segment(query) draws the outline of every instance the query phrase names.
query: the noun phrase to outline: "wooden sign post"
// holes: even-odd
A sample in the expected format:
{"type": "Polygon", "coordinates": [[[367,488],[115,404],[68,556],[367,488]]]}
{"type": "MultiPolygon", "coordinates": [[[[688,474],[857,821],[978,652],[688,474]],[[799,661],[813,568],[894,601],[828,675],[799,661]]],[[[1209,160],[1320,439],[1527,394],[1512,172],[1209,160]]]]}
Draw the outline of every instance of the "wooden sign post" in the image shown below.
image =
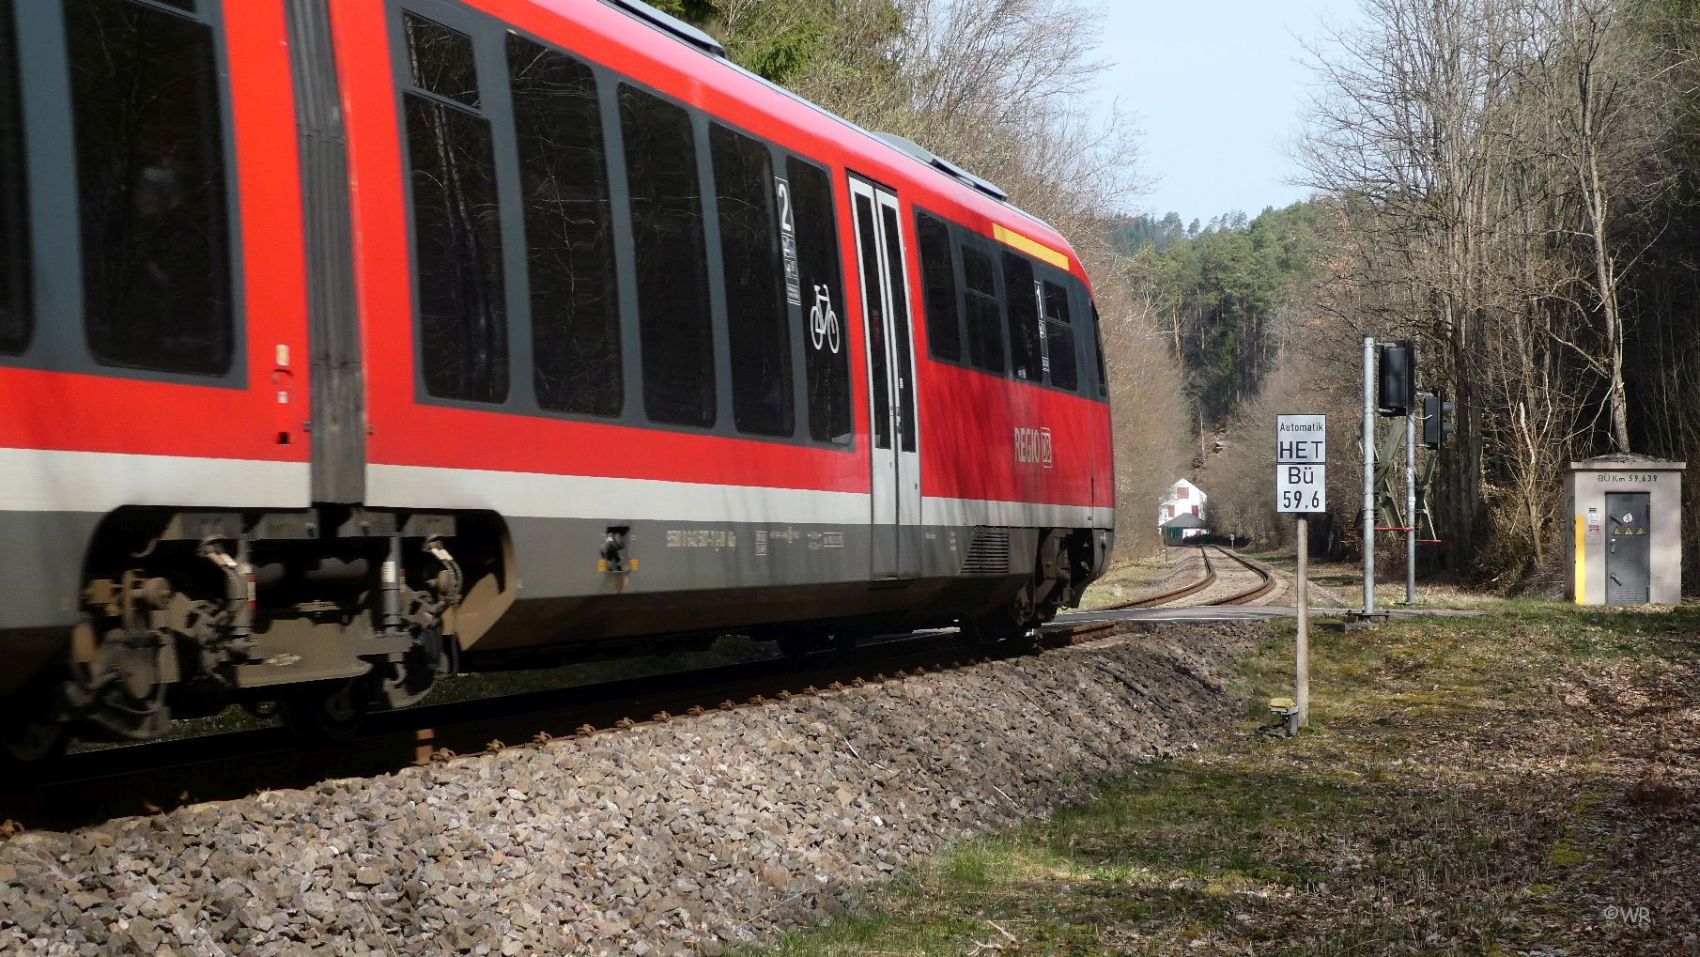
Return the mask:
{"type": "Polygon", "coordinates": [[[1323,414],[1283,414],[1278,416],[1276,482],[1278,512],[1295,514],[1297,546],[1296,565],[1297,640],[1296,657],[1296,726],[1301,727],[1309,723],[1309,616],[1308,593],[1308,515],[1326,511],[1327,419],[1323,414]]]}

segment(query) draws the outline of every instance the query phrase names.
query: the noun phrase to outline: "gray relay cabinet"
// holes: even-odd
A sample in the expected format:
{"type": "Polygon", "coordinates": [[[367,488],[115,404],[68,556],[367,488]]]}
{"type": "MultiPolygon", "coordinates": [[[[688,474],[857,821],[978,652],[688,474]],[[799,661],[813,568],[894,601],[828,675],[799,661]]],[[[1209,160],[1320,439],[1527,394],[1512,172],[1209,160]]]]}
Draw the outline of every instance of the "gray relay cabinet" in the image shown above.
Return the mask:
{"type": "Polygon", "coordinates": [[[1573,505],[1573,532],[1569,538],[1572,572],[1571,595],[1579,605],[1679,604],[1681,600],[1682,543],[1681,538],[1681,485],[1685,464],[1631,455],[1611,455],[1572,463],[1567,471],[1573,505]]]}

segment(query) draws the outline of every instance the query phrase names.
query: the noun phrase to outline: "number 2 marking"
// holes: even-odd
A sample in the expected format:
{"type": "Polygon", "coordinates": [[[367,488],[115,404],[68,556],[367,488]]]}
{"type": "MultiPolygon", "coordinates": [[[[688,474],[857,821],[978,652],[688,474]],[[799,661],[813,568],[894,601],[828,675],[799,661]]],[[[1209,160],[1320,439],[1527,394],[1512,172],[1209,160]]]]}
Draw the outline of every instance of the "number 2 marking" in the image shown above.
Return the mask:
{"type": "Polygon", "coordinates": [[[780,216],[782,230],[789,233],[795,231],[795,227],[789,183],[782,179],[776,179],[778,197],[780,205],[780,216]]]}

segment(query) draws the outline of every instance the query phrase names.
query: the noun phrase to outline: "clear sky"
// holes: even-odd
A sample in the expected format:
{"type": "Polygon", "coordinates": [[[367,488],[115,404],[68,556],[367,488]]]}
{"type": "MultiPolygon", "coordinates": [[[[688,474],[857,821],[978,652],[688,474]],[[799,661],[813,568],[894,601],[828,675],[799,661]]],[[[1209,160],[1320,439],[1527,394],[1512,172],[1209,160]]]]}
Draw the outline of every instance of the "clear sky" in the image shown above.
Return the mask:
{"type": "Polygon", "coordinates": [[[1301,41],[1315,38],[1322,23],[1348,20],[1356,7],[1353,0],[1097,0],[1107,20],[1097,56],[1113,65],[1094,95],[1136,115],[1143,131],[1141,174],[1154,185],[1132,204],[1138,209],[1160,215],[1173,209],[1187,222],[1238,209],[1253,217],[1267,205],[1284,205],[1307,197],[1308,191],[1289,182],[1300,174],[1291,157],[1291,146],[1299,134],[1309,74],[1301,41]]]}

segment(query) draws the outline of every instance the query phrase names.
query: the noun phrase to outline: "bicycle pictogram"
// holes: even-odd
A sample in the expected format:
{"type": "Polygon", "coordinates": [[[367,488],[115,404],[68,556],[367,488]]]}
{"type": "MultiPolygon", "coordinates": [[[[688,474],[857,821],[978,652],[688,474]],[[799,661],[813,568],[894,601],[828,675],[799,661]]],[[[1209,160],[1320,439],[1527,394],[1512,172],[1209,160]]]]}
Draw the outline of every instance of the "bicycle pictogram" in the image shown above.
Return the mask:
{"type": "Polygon", "coordinates": [[[839,318],[831,303],[829,287],[825,285],[814,285],[815,301],[810,313],[810,330],[812,346],[819,351],[825,344],[833,354],[839,353],[841,345],[841,336],[839,318]]]}

